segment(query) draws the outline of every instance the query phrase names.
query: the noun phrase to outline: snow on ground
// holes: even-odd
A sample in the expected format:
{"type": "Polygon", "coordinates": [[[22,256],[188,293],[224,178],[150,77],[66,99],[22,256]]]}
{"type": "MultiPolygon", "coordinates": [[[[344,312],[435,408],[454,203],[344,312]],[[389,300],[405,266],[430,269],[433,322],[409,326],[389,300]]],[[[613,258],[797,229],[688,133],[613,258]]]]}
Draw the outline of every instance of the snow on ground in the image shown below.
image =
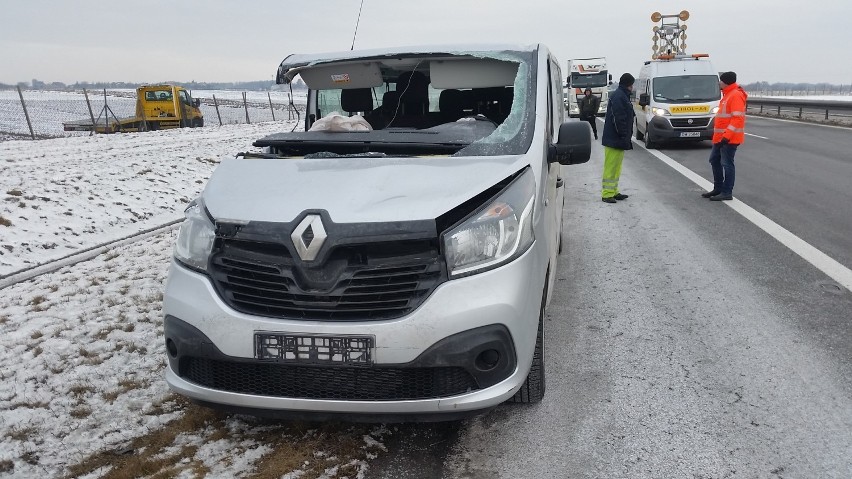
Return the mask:
{"type": "MultiPolygon", "coordinates": [[[[118,477],[154,476],[171,477],[363,477],[370,459],[383,449],[381,438],[389,432],[380,427],[264,421],[255,418],[222,414],[191,404],[169,392],[163,377],[165,358],[162,342],[162,289],[176,231],[171,231],[107,251],[96,257],[0,290],[0,477],[102,477],[110,473],[118,477]]],[[[292,128],[290,122],[30,141],[0,142],[0,218],[1,275],[182,217],[185,204],[198,194],[221,157],[252,149],[250,142],[267,134],[292,128]]]]}
{"type": "Polygon", "coordinates": [[[34,141],[0,141],[0,213],[0,238],[0,276],[81,250],[138,231],[181,218],[184,208],[201,190],[205,181],[222,157],[251,149],[251,142],[265,134],[292,129],[292,123],[264,123],[264,124],[161,131],[34,141]]]}

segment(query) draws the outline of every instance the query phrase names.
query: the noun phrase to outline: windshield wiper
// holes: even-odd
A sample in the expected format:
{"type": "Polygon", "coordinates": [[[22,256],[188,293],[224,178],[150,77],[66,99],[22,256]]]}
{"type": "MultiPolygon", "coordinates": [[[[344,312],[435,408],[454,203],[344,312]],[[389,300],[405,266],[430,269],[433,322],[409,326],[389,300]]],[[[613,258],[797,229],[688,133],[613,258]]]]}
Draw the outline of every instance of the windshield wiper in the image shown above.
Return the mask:
{"type": "Polygon", "coordinates": [[[370,152],[347,154],[340,154],[328,151],[322,151],[304,155],[304,159],[334,158],[381,158],[392,157],[396,158],[401,157],[413,157],[413,155],[403,154],[395,154],[391,155],[381,152],[370,152]]]}

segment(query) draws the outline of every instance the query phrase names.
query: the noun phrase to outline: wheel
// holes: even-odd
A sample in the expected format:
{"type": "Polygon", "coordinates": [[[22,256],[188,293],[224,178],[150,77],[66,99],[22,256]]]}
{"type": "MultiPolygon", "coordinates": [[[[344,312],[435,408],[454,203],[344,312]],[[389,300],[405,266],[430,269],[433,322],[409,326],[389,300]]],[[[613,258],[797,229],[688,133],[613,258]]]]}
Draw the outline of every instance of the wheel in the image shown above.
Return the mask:
{"type": "Polygon", "coordinates": [[[194,128],[198,128],[203,127],[204,123],[202,118],[196,118],[192,120],[192,127],[194,128]]]}
{"type": "Polygon", "coordinates": [[[525,382],[512,398],[507,402],[516,403],[538,403],[543,399],[546,387],[545,376],[545,371],[544,318],[546,298],[548,288],[546,283],[545,285],[539,315],[538,328],[533,360],[525,382]]]}
{"type": "Polygon", "coordinates": [[[638,141],[642,141],[643,140],[645,135],[644,134],[640,132],[638,125],[638,120],[636,120],[635,123],[635,136],[638,141]]]}
{"type": "Polygon", "coordinates": [[[644,144],[646,149],[652,149],[656,148],[656,144],[655,143],[651,141],[651,137],[650,132],[647,126],[646,127],[646,131],[644,135],[644,144]]]}

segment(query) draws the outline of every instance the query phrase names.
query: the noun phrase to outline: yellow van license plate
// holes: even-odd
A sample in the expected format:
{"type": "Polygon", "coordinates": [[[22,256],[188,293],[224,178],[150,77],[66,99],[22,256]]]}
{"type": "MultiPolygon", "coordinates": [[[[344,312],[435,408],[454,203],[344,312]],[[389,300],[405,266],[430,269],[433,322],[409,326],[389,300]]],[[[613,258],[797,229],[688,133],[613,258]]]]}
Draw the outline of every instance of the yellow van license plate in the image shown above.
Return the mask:
{"type": "Polygon", "coordinates": [[[709,105],[688,105],[684,106],[672,106],[669,111],[673,114],[701,113],[709,113],[710,109],[709,105]]]}

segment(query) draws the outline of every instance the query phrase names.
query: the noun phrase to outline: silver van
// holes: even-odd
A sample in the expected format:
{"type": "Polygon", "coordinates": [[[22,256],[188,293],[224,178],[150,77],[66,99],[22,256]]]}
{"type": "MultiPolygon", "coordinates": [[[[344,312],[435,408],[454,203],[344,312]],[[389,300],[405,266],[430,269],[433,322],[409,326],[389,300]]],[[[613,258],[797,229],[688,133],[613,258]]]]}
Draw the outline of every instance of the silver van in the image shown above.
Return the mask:
{"type": "Polygon", "coordinates": [[[544,311],[551,295],[558,253],[562,245],[563,165],[587,162],[592,147],[587,123],[563,123],[562,76],[558,63],[545,46],[477,46],[402,48],[288,56],[279,67],[276,81],[287,85],[299,77],[309,88],[303,128],[255,140],[262,153],[244,153],[220,163],[200,196],[190,204],[176,243],[164,295],[166,379],[172,390],[208,406],[263,416],[361,420],[452,420],[510,401],[523,403],[540,402],[545,392],[544,311]]]}

